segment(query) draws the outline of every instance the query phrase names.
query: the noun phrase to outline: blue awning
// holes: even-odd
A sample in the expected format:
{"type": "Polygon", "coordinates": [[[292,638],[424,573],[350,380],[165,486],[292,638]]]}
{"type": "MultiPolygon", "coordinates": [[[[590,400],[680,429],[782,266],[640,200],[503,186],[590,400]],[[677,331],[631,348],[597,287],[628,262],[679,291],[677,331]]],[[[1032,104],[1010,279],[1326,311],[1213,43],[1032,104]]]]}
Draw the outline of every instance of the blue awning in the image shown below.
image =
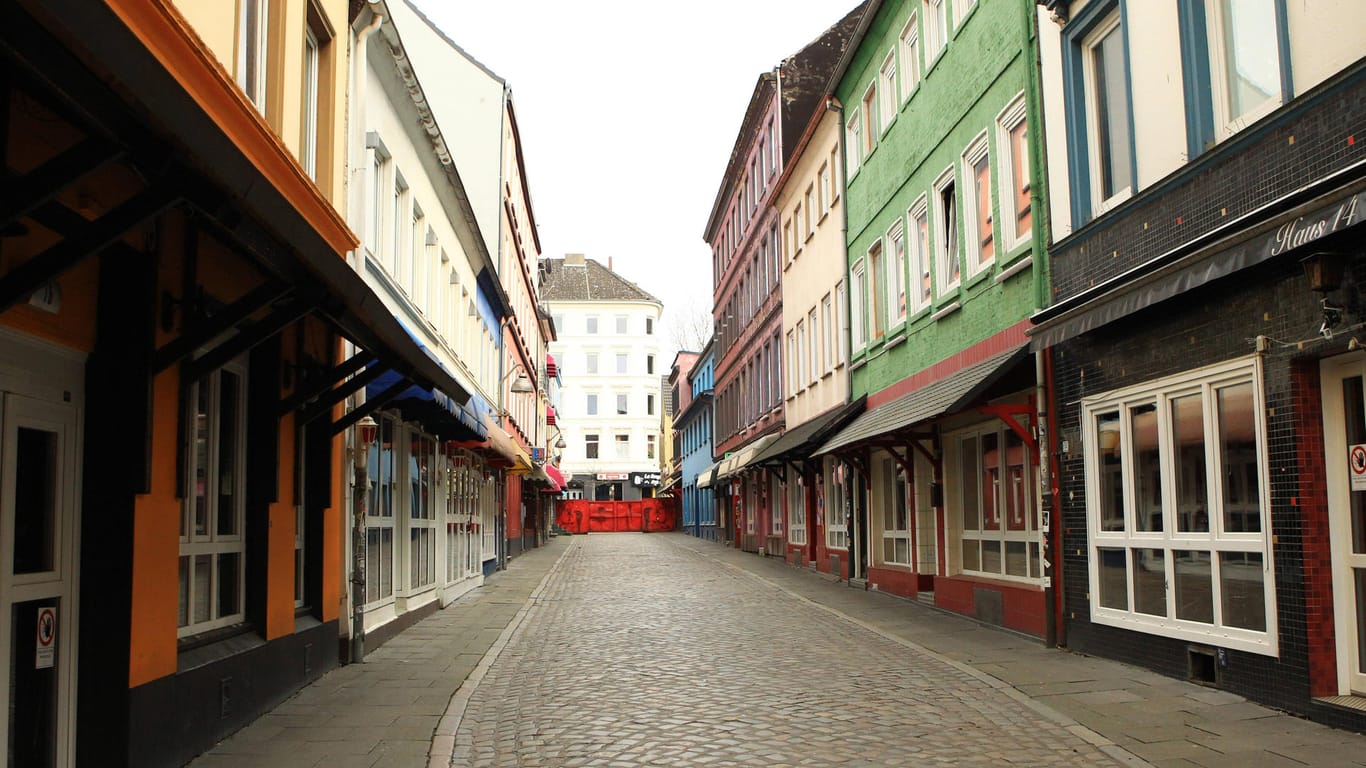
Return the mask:
{"type": "MultiPolygon", "coordinates": [[[[412,385],[390,401],[407,419],[415,421],[440,438],[450,440],[487,440],[486,417],[492,411],[482,397],[472,393],[467,403],[462,405],[438,388],[428,388],[412,385]]],[[[404,377],[391,369],[366,386],[367,398],[377,397],[404,377]]],[[[449,373],[427,346],[400,319],[400,323],[424,353],[449,373]]]]}

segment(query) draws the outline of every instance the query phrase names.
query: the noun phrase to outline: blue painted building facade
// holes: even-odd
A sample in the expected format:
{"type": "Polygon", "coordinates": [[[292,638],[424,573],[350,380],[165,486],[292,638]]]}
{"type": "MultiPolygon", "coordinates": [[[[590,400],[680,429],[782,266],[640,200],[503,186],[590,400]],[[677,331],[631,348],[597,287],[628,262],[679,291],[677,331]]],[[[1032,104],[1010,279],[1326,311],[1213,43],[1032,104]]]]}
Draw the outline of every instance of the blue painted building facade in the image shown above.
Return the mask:
{"type": "Polygon", "coordinates": [[[680,436],[682,513],[683,527],[688,534],[717,541],[717,515],[714,497],[709,489],[698,489],[698,475],[713,465],[713,417],[714,363],[713,344],[708,344],[700,354],[688,377],[692,397],[689,406],[676,417],[674,428],[680,436]]]}

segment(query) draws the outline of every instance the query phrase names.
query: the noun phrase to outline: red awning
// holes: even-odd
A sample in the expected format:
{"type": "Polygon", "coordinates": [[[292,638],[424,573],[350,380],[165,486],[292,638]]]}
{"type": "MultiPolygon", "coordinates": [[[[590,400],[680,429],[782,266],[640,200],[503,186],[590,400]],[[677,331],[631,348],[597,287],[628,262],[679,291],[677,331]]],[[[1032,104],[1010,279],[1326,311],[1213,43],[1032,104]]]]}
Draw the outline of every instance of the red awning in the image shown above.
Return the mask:
{"type": "Polygon", "coordinates": [[[554,407],[547,405],[546,408],[546,422],[547,426],[557,426],[557,416],[554,407]]]}
{"type": "Polygon", "coordinates": [[[548,377],[553,378],[558,378],[558,369],[557,364],[552,355],[547,354],[546,359],[546,372],[548,377]]]}
{"type": "Polygon", "coordinates": [[[563,475],[558,468],[551,464],[547,463],[544,466],[544,471],[550,480],[550,484],[542,491],[548,493],[558,493],[565,487],[565,481],[563,475]]]}

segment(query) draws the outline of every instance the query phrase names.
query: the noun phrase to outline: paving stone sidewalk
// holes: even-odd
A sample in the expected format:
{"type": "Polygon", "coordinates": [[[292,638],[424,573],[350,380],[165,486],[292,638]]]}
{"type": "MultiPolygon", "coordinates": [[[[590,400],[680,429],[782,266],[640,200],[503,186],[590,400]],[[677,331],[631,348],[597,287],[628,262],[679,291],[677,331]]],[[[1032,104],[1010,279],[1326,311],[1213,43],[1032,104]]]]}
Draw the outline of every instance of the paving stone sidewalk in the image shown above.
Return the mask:
{"type": "Polygon", "coordinates": [[[1158,767],[1238,768],[1267,766],[1340,768],[1366,765],[1366,736],[1334,729],[1249,702],[1244,697],[1171,678],[1130,665],[1043,647],[1038,640],[988,626],[923,604],[856,587],[776,559],[764,558],[680,534],[671,534],[671,543],[721,565],[742,570],[778,588],[843,615],[872,630],[928,650],[987,675],[1075,721],[1092,740],[1097,736],[1158,767]]]}
{"type": "Polygon", "coordinates": [[[528,598],[567,549],[569,537],[558,537],[509,561],[509,568],[486,579],[483,585],[415,624],[367,655],[364,663],[348,665],[332,671],[191,763],[192,768],[312,768],[426,768],[435,730],[456,691],[528,603],[528,598]]]}
{"type": "MultiPolygon", "coordinates": [[[[848,586],[814,572],[679,534],[650,535],[649,539],[701,563],[809,603],[835,621],[850,621],[893,642],[936,656],[1037,712],[1109,754],[1136,765],[1172,766],[1366,766],[1366,737],[1328,728],[1250,703],[1242,698],[1118,663],[1041,647],[1038,641],[916,603],[848,586]]],[[[512,649],[520,635],[541,625],[563,573],[553,572],[580,537],[559,537],[543,548],[522,555],[478,589],[412,627],[367,657],[367,663],[338,668],[192,763],[195,768],[303,766],[398,766],[420,768],[451,750],[462,702],[494,682],[478,680],[506,641],[512,649]],[[473,671],[477,677],[462,691],[459,687],[473,671]],[[533,595],[540,586],[552,591],[545,596],[533,595]]],[[[697,749],[706,749],[705,739],[729,739],[733,734],[698,734],[697,749]]]]}

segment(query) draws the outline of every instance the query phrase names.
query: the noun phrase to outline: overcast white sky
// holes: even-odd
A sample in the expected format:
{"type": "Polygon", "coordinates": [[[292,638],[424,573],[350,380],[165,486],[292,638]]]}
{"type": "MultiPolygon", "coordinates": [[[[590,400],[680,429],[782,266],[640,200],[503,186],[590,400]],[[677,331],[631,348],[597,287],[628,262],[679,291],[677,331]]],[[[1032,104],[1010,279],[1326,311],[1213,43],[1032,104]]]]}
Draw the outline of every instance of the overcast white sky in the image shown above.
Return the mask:
{"type": "MultiPolygon", "coordinates": [[[[859,0],[692,0],[682,3],[633,0],[413,0],[455,42],[510,84],[518,117],[529,181],[544,257],[580,252],[605,264],[659,298],[665,305],[664,329],[672,328],[671,314],[691,308],[711,312],[711,253],[701,236],[757,76],[812,41],[854,7],[859,0]]],[[[672,338],[663,337],[672,358],[672,338]]]]}

